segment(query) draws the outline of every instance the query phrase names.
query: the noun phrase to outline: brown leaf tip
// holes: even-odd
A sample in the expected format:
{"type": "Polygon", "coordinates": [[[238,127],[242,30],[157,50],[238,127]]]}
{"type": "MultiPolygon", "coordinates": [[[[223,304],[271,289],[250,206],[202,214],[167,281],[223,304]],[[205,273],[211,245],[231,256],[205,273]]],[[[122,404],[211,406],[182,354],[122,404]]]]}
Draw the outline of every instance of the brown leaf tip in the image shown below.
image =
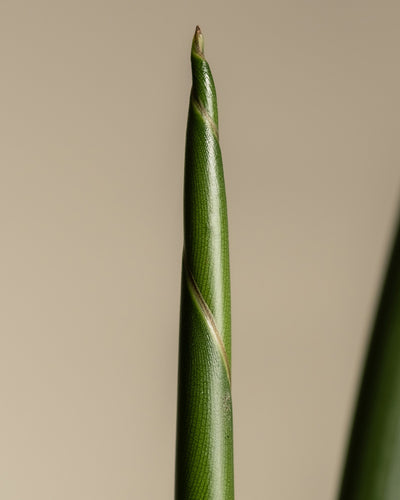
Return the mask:
{"type": "Polygon", "coordinates": [[[194,52],[202,58],[204,58],[204,42],[203,35],[199,26],[197,24],[193,40],[192,49],[194,52]]]}

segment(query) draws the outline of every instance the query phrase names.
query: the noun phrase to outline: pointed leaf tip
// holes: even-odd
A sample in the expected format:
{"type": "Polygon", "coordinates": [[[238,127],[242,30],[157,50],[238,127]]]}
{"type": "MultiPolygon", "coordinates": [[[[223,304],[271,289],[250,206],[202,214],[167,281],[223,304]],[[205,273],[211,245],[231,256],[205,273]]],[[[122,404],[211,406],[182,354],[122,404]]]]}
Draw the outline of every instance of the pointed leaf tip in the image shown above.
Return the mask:
{"type": "Polygon", "coordinates": [[[193,40],[192,48],[192,52],[193,51],[201,57],[204,57],[204,40],[203,35],[199,26],[197,24],[193,40]]]}

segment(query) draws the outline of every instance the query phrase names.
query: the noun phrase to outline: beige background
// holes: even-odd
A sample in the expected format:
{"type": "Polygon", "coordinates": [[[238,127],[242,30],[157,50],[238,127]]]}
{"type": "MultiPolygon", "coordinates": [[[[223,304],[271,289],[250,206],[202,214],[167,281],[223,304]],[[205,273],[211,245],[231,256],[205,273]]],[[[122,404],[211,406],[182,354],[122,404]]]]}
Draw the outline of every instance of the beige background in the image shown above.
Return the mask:
{"type": "Polygon", "coordinates": [[[397,2],[315,1],[267,2],[259,0],[215,2],[95,0],[34,1],[2,0],[0,7],[0,230],[0,498],[7,500],[117,500],[173,498],[180,257],[182,241],[182,188],[184,140],[190,81],[189,50],[196,23],[202,27],[219,97],[221,143],[224,157],[230,221],[233,312],[233,384],[237,499],[322,500],[335,498],[360,365],[372,318],[399,197],[400,69],[400,9],[397,2]]]}

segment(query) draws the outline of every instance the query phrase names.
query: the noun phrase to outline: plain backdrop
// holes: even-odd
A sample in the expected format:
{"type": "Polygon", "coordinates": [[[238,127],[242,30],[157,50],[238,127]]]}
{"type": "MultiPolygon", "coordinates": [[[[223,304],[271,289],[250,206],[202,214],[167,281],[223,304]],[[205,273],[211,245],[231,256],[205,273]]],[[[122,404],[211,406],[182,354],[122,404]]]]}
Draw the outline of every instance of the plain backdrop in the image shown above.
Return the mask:
{"type": "Polygon", "coordinates": [[[364,1],[270,1],[96,0],[1,0],[0,9],[0,497],[5,500],[143,500],[173,499],[180,269],[182,244],[182,190],[185,130],[190,86],[190,46],[196,24],[200,24],[217,89],[230,227],[233,327],[233,386],[236,499],[335,500],[358,382],[396,217],[400,184],[400,128],[399,3],[364,1]]]}

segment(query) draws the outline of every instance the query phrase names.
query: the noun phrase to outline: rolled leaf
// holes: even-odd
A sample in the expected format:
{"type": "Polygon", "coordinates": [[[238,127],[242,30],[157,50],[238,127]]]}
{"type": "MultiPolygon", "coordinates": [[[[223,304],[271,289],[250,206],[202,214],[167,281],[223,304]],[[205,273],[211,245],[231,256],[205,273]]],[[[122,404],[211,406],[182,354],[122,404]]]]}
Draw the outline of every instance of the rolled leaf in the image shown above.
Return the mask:
{"type": "Polygon", "coordinates": [[[395,239],[371,339],[360,391],[343,478],[340,500],[400,500],[400,494],[400,224],[395,239]]]}
{"type": "Polygon", "coordinates": [[[202,33],[197,26],[193,41],[191,53],[192,74],[193,78],[188,117],[186,141],[184,188],[184,240],[181,291],[180,337],[179,352],[177,432],[175,500],[234,500],[231,383],[231,344],[230,287],[227,212],[222,160],[218,135],[218,117],[215,87],[209,66],[204,56],[202,33]]]}

